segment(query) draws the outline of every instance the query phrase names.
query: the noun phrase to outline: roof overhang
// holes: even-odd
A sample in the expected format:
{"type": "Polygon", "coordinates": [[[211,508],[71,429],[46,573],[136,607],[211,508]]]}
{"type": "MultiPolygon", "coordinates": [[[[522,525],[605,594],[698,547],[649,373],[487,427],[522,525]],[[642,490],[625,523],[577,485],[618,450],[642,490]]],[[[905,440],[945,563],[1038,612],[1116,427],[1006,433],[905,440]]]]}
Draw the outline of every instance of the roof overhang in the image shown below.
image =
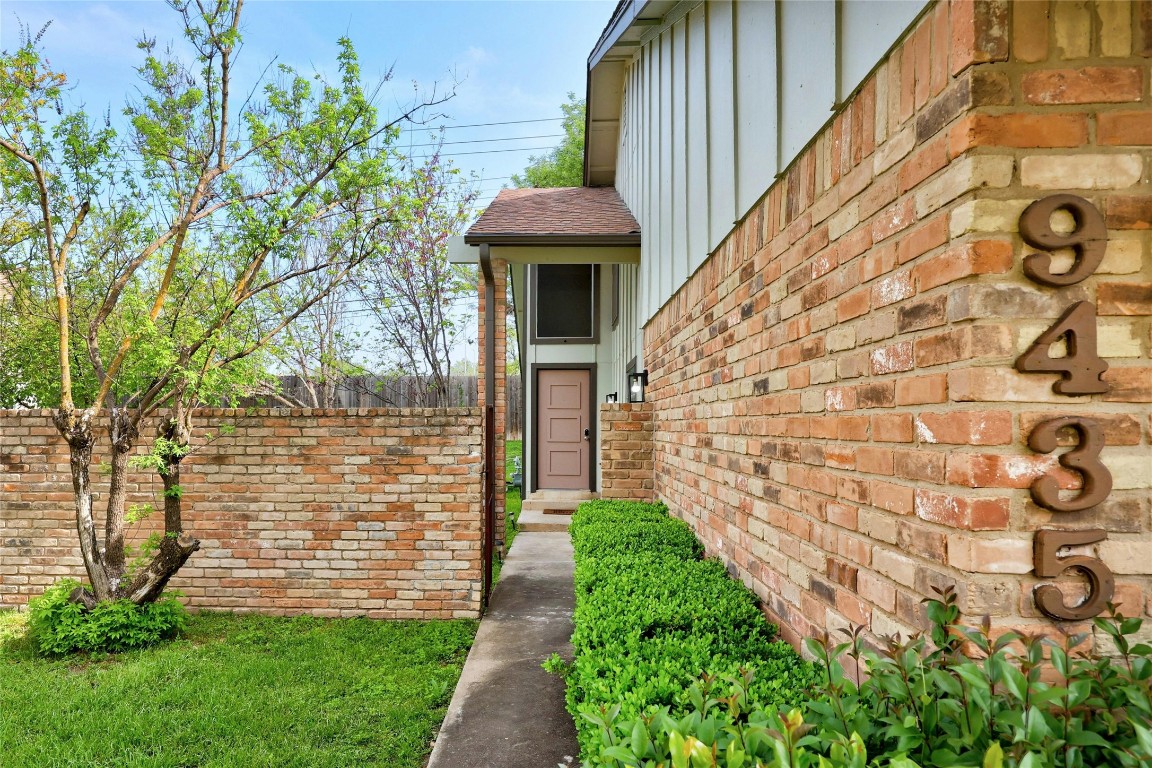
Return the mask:
{"type": "Polygon", "coordinates": [[[585,152],[584,182],[588,186],[610,186],[614,185],[618,150],[624,81],[626,70],[626,62],[614,60],[604,62],[589,71],[586,101],[585,152]]]}
{"type": "Polygon", "coordinates": [[[638,236],[634,243],[616,243],[605,241],[578,242],[573,240],[566,242],[559,240],[506,239],[499,241],[480,239],[471,243],[468,235],[449,238],[448,253],[450,263],[465,264],[479,264],[479,245],[488,244],[490,257],[512,263],[527,264],[640,263],[640,246],[638,236]]]}
{"type": "Polygon", "coordinates": [[[640,227],[615,188],[562,187],[513,189],[502,190],[463,236],[449,243],[450,260],[460,263],[478,262],[480,246],[488,247],[490,256],[514,263],[639,263],[641,238],[640,227]]]}
{"type": "MultiPolygon", "coordinates": [[[[618,148],[624,81],[628,63],[633,59],[643,42],[662,27],[665,17],[678,6],[685,4],[682,0],[621,0],[604,32],[589,57],[586,99],[585,154],[584,182],[586,186],[610,186],[614,184],[618,148]]],[[[687,4],[695,6],[700,0],[691,0],[687,4]]]]}

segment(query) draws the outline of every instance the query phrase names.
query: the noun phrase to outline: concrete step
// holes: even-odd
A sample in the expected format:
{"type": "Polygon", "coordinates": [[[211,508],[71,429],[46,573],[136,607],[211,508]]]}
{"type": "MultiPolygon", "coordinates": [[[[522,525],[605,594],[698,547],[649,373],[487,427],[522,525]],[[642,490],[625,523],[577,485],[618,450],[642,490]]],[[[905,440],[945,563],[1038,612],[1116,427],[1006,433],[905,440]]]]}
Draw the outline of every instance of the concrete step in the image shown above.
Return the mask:
{"type": "Polygon", "coordinates": [[[523,532],[567,532],[571,520],[571,513],[551,514],[536,510],[522,508],[518,520],[519,529],[523,532]]]}
{"type": "Polygon", "coordinates": [[[549,491],[536,491],[522,502],[522,511],[533,511],[551,515],[562,514],[571,514],[584,501],[599,498],[599,494],[591,491],[549,491]]]}

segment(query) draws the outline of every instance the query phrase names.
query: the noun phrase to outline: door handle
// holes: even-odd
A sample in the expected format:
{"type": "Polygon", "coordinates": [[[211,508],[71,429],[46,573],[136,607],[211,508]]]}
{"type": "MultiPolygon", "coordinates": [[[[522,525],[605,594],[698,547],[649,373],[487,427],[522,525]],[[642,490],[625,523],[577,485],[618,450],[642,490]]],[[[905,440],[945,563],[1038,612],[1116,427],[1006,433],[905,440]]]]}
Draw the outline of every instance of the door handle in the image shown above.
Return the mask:
{"type": "Polygon", "coordinates": [[[590,439],[590,428],[585,428],[583,431],[583,437],[586,441],[590,439]]]}

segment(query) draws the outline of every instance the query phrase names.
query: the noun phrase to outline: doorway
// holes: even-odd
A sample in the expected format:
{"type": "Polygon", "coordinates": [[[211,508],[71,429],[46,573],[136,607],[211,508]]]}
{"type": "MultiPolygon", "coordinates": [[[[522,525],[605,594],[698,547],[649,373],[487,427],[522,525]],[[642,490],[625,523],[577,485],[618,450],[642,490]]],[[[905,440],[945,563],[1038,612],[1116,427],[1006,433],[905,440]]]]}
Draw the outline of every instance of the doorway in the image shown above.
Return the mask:
{"type": "Polygon", "coordinates": [[[592,419],[592,371],[588,368],[536,368],[535,468],[536,481],[533,490],[591,490],[594,437],[592,419]]]}

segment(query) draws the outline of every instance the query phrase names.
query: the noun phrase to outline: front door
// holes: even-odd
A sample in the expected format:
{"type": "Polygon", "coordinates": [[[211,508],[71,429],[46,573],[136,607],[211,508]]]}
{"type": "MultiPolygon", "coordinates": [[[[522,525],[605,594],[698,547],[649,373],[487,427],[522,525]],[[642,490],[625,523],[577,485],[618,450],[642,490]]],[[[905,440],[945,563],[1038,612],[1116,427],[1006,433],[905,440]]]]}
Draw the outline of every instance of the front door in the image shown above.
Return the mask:
{"type": "Polygon", "coordinates": [[[538,401],[536,430],[538,450],[537,489],[551,489],[590,490],[591,423],[590,416],[590,370],[565,370],[542,369],[537,371],[537,395],[538,401]]]}

